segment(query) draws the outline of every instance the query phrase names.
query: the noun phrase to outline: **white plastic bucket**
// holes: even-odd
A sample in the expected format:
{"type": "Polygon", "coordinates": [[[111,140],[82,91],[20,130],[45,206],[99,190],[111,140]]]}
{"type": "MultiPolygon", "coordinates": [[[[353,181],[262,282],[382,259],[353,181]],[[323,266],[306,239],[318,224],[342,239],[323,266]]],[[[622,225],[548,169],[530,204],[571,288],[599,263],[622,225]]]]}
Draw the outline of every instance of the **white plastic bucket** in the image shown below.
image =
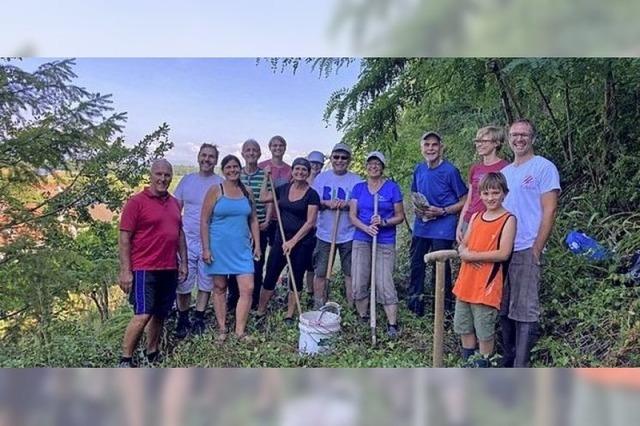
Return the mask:
{"type": "Polygon", "coordinates": [[[300,332],[299,341],[299,354],[304,355],[313,355],[329,353],[332,349],[333,341],[340,329],[340,307],[335,303],[331,302],[324,305],[320,310],[307,312],[300,315],[298,328],[300,332]]]}

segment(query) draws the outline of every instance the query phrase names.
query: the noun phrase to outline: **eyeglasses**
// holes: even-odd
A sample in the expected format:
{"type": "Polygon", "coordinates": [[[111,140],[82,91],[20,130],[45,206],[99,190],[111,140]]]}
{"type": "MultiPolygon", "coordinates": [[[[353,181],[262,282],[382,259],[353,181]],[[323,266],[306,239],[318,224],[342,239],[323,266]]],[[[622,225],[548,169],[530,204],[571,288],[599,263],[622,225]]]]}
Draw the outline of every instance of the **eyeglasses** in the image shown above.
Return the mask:
{"type": "Polygon", "coordinates": [[[509,136],[510,139],[515,139],[520,137],[523,138],[529,138],[533,135],[530,133],[510,133],[509,136]]]}
{"type": "Polygon", "coordinates": [[[332,155],[332,159],[335,160],[349,160],[350,158],[349,156],[343,155],[332,155]]]}
{"type": "Polygon", "coordinates": [[[476,144],[485,144],[493,142],[493,140],[491,139],[475,139],[473,142],[476,144]]]}

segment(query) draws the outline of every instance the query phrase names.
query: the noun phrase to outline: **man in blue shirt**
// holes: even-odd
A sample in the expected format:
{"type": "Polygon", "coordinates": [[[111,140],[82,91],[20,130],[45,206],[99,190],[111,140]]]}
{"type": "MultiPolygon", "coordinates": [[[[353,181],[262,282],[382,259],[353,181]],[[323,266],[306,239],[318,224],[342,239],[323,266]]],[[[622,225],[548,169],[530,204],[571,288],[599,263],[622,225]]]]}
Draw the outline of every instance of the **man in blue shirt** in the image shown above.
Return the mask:
{"type": "MultiPolygon", "coordinates": [[[[443,147],[442,138],[438,133],[430,131],[424,134],[420,141],[421,151],[425,161],[417,165],[414,171],[411,188],[415,211],[415,218],[411,248],[411,268],[408,305],[410,310],[418,316],[423,316],[425,312],[424,291],[425,268],[424,255],[428,252],[452,248],[455,237],[457,217],[465,202],[468,190],[457,168],[452,164],[443,158],[443,147]]],[[[451,291],[451,269],[447,261],[445,272],[445,306],[447,310],[452,309],[454,300],[451,291]]],[[[435,269],[431,280],[430,293],[434,294],[435,284],[435,269]]]]}

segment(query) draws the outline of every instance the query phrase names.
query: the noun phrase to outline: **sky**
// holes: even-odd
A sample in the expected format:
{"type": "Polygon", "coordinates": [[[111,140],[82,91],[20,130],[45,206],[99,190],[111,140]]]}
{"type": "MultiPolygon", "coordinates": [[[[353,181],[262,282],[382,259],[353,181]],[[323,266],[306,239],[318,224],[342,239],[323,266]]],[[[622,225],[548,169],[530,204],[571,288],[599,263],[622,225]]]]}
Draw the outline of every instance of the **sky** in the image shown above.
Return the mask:
{"type": "MultiPolygon", "coordinates": [[[[90,91],[113,95],[113,105],[116,112],[127,112],[127,123],[124,130],[125,139],[130,144],[140,140],[164,122],[170,125],[170,138],[175,146],[166,156],[174,164],[195,165],[199,145],[204,142],[218,144],[222,156],[230,153],[239,154],[241,143],[250,137],[256,139],[262,146],[262,160],[270,157],[267,144],[272,135],[280,134],[289,142],[285,159],[289,161],[312,150],[320,150],[326,154],[341,137],[333,122],[325,123],[323,119],[324,108],[332,92],[344,87],[349,87],[357,81],[359,65],[354,63],[325,78],[306,66],[300,68],[295,74],[290,70],[272,72],[270,62],[263,60],[257,63],[255,58],[160,59],[140,58],[101,59],[79,58],[73,71],[79,76],[73,83],[90,91]]],[[[28,58],[17,64],[24,69],[31,70],[51,59],[28,58]]]]}
{"type": "Polygon", "coordinates": [[[232,57],[269,56],[344,56],[348,48],[331,35],[330,24],[335,13],[337,0],[317,2],[290,0],[235,0],[231,2],[220,2],[205,0],[168,0],[160,2],[153,0],[46,0],[23,0],[3,5],[3,15],[12,18],[3,20],[0,41],[0,52],[14,52],[9,55],[34,56],[64,56],[84,56],[119,57],[124,56],[167,57],[205,56],[232,57]]]}

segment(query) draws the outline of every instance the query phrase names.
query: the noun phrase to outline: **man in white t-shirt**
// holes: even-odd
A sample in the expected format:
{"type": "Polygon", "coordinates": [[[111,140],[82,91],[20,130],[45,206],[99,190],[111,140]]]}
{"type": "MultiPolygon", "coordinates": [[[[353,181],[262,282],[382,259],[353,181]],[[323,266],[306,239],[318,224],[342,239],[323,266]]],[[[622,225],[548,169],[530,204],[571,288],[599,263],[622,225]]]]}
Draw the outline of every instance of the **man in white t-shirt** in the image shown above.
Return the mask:
{"type": "Polygon", "coordinates": [[[334,146],[330,157],[332,169],[321,173],[316,176],[312,186],[318,193],[321,203],[316,225],[317,229],[316,233],[317,241],[313,256],[313,260],[315,272],[314,287],[314,307],[319,308],[326,302],[328,291],[326,278],[333,232],[337,211],[340,212],[335,242],[336,246],[336,251],[340,253],[340,262],[344,277],[347,301],[350,307],[353,303],[351,283],[351,247],[355,228],[351,223],[348,216],[348,205],[353,187],[363,180],[356,174],[348,171],[351,160],[352,149],[344,143],[339,143],[334,146]]]}
{"type": "Polygon", "coordinates": [[[178,320],[175,334],[178,339],[185,338],[190,329],[194,335],[202,334],[205,328],[204,317],[204,312],[209,300],[213,285],[212,277],[206,274],[204,270],[204,263],[201,258],[200,217],[203,200],[210,186],[221,184],[223,179],[213,172],[218,160],[218,148],[214,145],[203,143],[200,148],[198,155],[199,172],[186,175],[182,178],[177,187],[174,194],[183,209],[183,228],[186,238],[188,254],[188,268],[189,272],[187,280],[180,284],[177,289],[178,320]],[[189,314],[191,299],[191,293],[197,280],[198,290],[193,325],[191,325],[189,314]]]}
{"type": "Polygon", "coordinates": [[[501,170],[508,182],[509,192],[504,201],[504,207],[517,217],[517,229],[512,257],[509,265],[508,278],[504,289],[500,318],[503,337],[504,356],[503,361],[505,367],[528,367],[531,350],[538,338],[538,324],[540,312],[539,289],[541,278],[541,254],[553,228],[560,190],[559,174],[555,165],[545,158],[534,154],[534,144],[537,136],[535,126],[527,119],[518,119],[510,127],[508,136],[510,146],[514,154],[514,162],[501,170]]]}

